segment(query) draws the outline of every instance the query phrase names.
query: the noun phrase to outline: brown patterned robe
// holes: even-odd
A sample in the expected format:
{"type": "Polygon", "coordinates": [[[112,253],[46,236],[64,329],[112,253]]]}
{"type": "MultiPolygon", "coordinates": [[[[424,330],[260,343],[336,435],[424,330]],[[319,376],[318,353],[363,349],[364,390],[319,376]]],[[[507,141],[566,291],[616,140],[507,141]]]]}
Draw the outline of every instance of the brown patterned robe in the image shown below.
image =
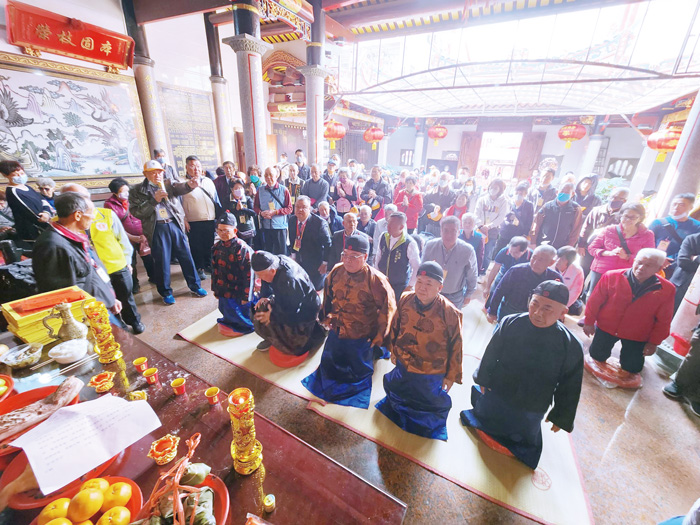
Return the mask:
{"type": "Polygon", "coordinates": [[[441,374],[453,382],[462,384],[462,313],[451,302],[441,295],[437,297],[431,306],[422,311],[414,292],[405,292],[399,300],[398,310],[391,324],[388,348],[394,357],[402,363],[408,372],[423,374],[441,374]]]}
{"type": "Polygon", "coordinates": [[[345,339],[368,339],[376,346],[385,346],[392,319],[396,310],[396,303],[393,290],[386,277],[374,268],[366,265],[359,271],[352,274],[347,272],[343,264],[337,264],[326,277],[323,303],[319,317],[321,320],[330,319],[332,330],[338,330],[339,337],[345,339]]]}

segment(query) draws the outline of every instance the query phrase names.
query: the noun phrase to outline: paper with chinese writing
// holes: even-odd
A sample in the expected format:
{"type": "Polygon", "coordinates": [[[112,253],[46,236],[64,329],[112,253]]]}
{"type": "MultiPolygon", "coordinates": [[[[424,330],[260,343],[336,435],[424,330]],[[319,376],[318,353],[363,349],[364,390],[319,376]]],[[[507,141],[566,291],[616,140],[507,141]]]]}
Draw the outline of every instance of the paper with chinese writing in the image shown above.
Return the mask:
{"type": "Polygon", "coordinates": [[[11,445],[24,449],[42,492],[48,494],[64,486],[103,463],[160,426],[160,419],[146,401],[128,401],[108,394],[98,399],[62,408],[44,422],[14,441],[11,445]]]}

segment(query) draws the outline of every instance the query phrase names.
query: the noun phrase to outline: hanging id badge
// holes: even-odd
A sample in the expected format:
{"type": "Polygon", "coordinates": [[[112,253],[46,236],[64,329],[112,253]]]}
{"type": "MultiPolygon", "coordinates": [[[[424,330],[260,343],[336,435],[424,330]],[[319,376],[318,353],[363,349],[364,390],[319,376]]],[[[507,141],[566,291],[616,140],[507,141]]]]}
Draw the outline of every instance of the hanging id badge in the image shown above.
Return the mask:
{"type": "Polygon", "coordinates": [[[296,237],[295,242],[294,240],[293,250],[298,252],[299,250],[300,252],[301,245],[301,241],[300,237],[296,237]]]}
{"type": "Polygon", "coordinates": [[[275,211],[275,206],[274,202],[270,201],[269,203],[268,201],[268,209],[271,211],[275,211]]]}
{"type": "Polygon", "coordinates": [[[245,215],[241,215],[238,222],[241,224],[246,224],[247,220],[246,216],[245,215]]]}
{"type": "Polygon", "coordinates": [[[168,218],[168,214],[167,210],[163,207],[159,207],[158,210],[158,214],[161,220],[162,219],[166,219],[168,218]]]}
{"type": "Polygon", "coordinates": [[[443,269],[443,280],[446,280],[448,274],[448,270],[447,269],[443,269]]]}
{"type": "Polygon", "coordinates": [[[98,275],[105,283],[109,283],[110,281],[109,277],[105,270],[101,267],[97,267],[96,270],[98,275]]]}

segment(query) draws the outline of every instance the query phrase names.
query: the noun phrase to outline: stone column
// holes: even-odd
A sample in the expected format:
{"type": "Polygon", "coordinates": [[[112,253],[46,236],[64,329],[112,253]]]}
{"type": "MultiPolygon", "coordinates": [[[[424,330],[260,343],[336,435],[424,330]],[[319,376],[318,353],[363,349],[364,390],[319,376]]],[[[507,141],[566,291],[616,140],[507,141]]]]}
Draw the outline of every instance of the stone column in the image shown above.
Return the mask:
{"type": "Polygon", "coordinates": [[[688,193],[697,194],[700,187],[700,173],[697,168],[700,163],[700,104],[697,96],[685,124],[677,147],[673,154],[663,179],[662,185],[656,200],[655,212],[657,217],[665,215],[674,196],[681,193],[688,193]]]}
{"type": "Polygon", "coordinates": [[[309,160],[309,164],[318,163],[323,164],[324,107],[325,87],[325,79],[330,73],[319,66],[309,65],[297,68],[305,77],[306,105],[307,117],[307,155],[309,160]]]}
{"type": "Polygon", "coordinates": [[[416,132],[415,143],[413,159],[413,168],[419,168],[423,163],[423,153],[425,141],[425,132],[416,132]]]}
{"type": "Polygon", "coordinates": [[[589,143],[583,159],[580,164],[577,176],[585,176],[593,172],[596,160],[600,151],[604,135],[600,134],[591,135],[589,139],[589,143]]]}
{"type": "MultiPolygon", "coordinates": [[[[248,166],[257,164],[264,170],[267,165],[267,143],[265,106],[266,100],[263,88],[262,67],[261,56],[273,47],[259,38],[244,33],[223,40],[223,43],[229,45],[236,52],[244,142],[245,159],[248,166]]],[[[243,172],[245,167],[239,167],[243,172]]]]}
{"type": "Polygon", "coordinates": [[[213,100],[218,140],[219,144],[220,163],[229,160],[234,161],[233,140],[233,132],[228,94],[227,80],[224,78],[221,57],[220,41],[218,28],[210,22],[210,13],[204,13],[204,20],[211,74],[210,79],[212,87],[213,100]]]}
{"type": "Polygon", "coordinates": [[[658,152],[646,146],[645,146],[643,150],[633,177],[630,184],[630,200],[635,201],[640,200],[650,178],[658,152]]]}
{"type": "Polygon", "coordinates": [[[166,149],[168,144],[166,132],[162,117],[162,112],[154,71],[155,62],[150,57],[144,29],[136,23],[134,9],[132,0],[122,0],[122,4],[127,32],[135,41],[135,53],[133,70],[143,118],[147,141],[151,155],[156,148],[166,149]]]}

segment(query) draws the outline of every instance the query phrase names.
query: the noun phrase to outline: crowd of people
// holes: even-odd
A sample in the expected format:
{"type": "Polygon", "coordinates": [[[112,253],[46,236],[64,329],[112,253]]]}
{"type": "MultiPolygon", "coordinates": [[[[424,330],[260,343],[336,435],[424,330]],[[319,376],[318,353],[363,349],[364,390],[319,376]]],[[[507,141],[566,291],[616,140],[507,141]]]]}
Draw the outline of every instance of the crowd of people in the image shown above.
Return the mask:
{"type": "MultiPolygon", "coordinates": [[[[227,338],[255,332],[264,339],[258,346],[277,366],[296,366],[324,344],[320,367],[302,382],[311,392],[329,402],[368,408],[375,359],[390,358],[397,367],[383,379],[386,396],[376,407],[403,429],[427,437],[447,439],[445,421],[451,406],[448,390],[462,379],[462,309],[477,297],[478,283],[483,285],[484,316],[498,325],[474,376],[473,409],[461,412],[462,422],[491,438],[534,469],[541,453],[540,421],[546,418],[555,430],[571,431],[580,393],[584,361],[582,344],[563,322],[566,313],[579,316],[585,335],[592,338],[589,355],[601,365],[609,359],[614,345],[621,340],[621,374],[639,374],[645,360],[668,335],[671,320],[697,268],[700,251],[700,222],[689,217],[696,197],[688,193],[675,197],[668,216],[645,225],[645,206],[631,201],[627,188],[615,187],[604,201],[596,192],[597,177],[565,175],[555,185],[553,169],[534,174],[531,180],[512,181],[473,175],[464,167],[455,175],[429,167],[392,173],[375,165],[368,172],[351,158],[344,166],[336,154],[324,165],[308,164],[301,149],[290,163],[284,154],[275,166],[250,166],[243,172],[231,160],[210,174],[196,156],[187,157],[183,177],[168,163],[164,152],[158,149],[143,168],[144,181],[133,185],[118,177],[109,183],[110,196],[101,208],[93,205],[89,191],[77,184],[66,184],[57,193],[51,179],[38,179],[38,191],[31,188],[19,162],[1,161],[0,171],[8,180],[7,192],[0,194],[0,234],[34,250],[33,264],[39,292],[76,284],[101,300],[137,334],[144,330],[133,296],[141,290],[136,270],[138,256],[166,306],[174,304],[170,265],[179,263],[188,288],[198,298],[208,295],[202,284],[208,278],[219,305],[218,331],[227,338]]],[[[700,398],[687,370],[665,389],[670,396],[690,399],[692,411],[700,415],[700,398]]]]}

